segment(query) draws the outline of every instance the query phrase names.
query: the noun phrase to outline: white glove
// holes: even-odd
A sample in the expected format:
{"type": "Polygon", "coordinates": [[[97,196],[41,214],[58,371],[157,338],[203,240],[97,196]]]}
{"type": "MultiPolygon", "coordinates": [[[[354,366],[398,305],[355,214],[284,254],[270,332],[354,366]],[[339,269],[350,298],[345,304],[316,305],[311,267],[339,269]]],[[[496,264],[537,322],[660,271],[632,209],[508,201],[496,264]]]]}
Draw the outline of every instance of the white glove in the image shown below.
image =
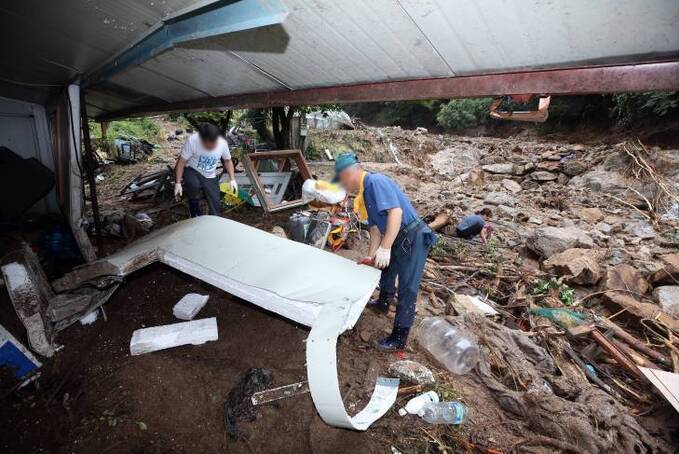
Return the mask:
{"type": "Polygon", "coordinates": [[[382,248],[380,245],[377,250],[375,256],[374,263],[375,267],[380,269],[384,269],[388,267],[390,262],[391,249],[382,248]]]}
{"type": "Polygon", "coordinates": [[[230,182],[230,186],[233,193],[237,193],[238,191],[238,185],[235,179],[231,179],[230,182]]]}
{"type": "Polygon", "coordinates": [[[183,189],[181,183],[175,183],[174,192],[175,199],[177,200],[177,201],[181,199],[183,194],[183,189]]]}

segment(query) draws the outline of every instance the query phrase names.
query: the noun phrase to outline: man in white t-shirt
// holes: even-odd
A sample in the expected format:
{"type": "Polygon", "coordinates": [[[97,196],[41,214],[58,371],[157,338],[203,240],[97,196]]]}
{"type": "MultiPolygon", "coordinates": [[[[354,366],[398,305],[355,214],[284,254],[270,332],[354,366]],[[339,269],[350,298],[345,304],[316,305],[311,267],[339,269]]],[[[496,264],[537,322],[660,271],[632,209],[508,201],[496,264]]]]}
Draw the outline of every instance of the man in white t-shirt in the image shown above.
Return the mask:
{"type": "Polygon", "coordinates": [[[206,198],[210,215],[221,215],[221,201],[219,185],[219,178],[216,173],[217,164],[221,158],[230,178],[231,189],[236,192],[238,187],[234,177],[234,169],[227,141],[221,136],[218,127],[209,123],[200,123],[197,128],[197,132],[190,135],[184,145],[176,166],[175,196],[179,201],[183,194],[183,182],[189,199],[189,209],[192,218],[202,214],[200,207],[201,191],[206,198]]]}

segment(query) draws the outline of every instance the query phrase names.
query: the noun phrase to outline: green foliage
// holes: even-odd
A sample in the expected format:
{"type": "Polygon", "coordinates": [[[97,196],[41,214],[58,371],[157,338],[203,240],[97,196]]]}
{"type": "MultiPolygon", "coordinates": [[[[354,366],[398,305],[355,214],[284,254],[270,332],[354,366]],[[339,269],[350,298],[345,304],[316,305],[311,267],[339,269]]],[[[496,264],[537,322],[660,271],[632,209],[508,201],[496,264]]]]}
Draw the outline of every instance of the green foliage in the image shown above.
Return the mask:
{"type": "MultiPolygon", "coordinates": [[[[116,121],[111,122],[107,131],[107,137],[109,141],[119,137],[133,137],[139,139],[143,139],[153,143],[160,141],[162,129],[158,122],[152,118],[144,117],[139,118],[134,118],[116,121]]],[[[98,130],[97,126],[95,129],[98,130]]]]}
{"type": "Polygon", "coordinates": [[[559,299],[562,303],[568,306],[575,304],[575,290],[566,284],[559,284],[555,278],[550,278],[549,280],[539,279],[534,283],[531,289],[531,294],[538,296],[545,296],[553,290],[557,291],[559,299]]]}
{"type": "Polygon", "coordinates": [[[614,95],[612,96],[613,106],[610,112],[611,117],[614,118],[617,124],[624,127],[629,126],[635,122],[645,118],[658,118],[673,114],[679,113],[679,94],[676,92],[642,92],[638,93],[629,93],[614,95]]]}
{"type": "Polygon", "coordinates": [[[425,100],[419,101],[377,102],[345,105],[344,109],[351,117],[357,117],[368,124],[382,126],[398,126],[408,129],[413,129],[417,127],[423,127],[428,128],[436,125],[436,114],[441,104],[439,100],[425,100]]]}
{"type": "Polygon", "coordinates": [[[467,98],[463,99],[453,99],[441,107],[436,116],[438,123],[445,128],[455,130],[460,130],[479,126],[487,122],[489,115],[489,107],[491,100],[490,98],[467,98]]]}
{"type": "Polygon", "coordinates": [[[460,241],[448,241],[443,238],[439,236],[437,242],[433,246],[431,250],[431,255],[436,256],[442,257],[449,256],[460,257],[465,255],[466,251],[466,246],[464,242],[460,241]]]}

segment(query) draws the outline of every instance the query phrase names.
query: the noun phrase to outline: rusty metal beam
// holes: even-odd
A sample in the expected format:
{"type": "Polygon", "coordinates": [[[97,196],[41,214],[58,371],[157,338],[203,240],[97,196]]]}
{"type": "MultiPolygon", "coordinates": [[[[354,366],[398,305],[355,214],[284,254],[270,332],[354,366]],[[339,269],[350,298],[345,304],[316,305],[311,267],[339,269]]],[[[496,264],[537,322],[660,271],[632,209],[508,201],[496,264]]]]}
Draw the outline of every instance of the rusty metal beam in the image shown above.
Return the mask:
{"type": "Polygon", "coordinates": [[[468,97],[494,96],[526,93],[555,95],[612,93],[657,90],[679,90],[679,60],[631,65],[605,66],[527,71],[505,73],[383,82],[351,85],[235,95],[137,107],[101,116],[99,120],[105,121],[132,116],[169,112],[207,110],[218,108],[249,108],[294,105],[307,105],[337,103],[441,99],[468,97]]]}

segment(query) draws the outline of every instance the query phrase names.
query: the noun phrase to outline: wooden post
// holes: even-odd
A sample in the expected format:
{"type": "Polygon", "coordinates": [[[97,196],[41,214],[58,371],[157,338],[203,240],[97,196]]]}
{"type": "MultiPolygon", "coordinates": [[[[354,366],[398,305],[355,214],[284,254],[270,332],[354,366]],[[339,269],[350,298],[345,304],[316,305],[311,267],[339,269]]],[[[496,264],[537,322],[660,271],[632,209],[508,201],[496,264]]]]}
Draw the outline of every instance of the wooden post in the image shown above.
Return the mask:
{"type": "Polygon", "coordinates": [[[83,142],[85,151],[84,160],[86,175],[90,190],[90,201],[92,206],[95,229],[97,237],[97,243],[101,251],[101,223],[96,188],[96,180],[95,175],[96,161],[94,157],[94,152],[92,148],[88,119],[86,110],[85,93],[81,88],[80,102],[81,104],[81,112],[83,136],[83,142]]]}
{"type": "Polygon", "coordinates": [[[100,122],[99,124],[100,126],[102,141],[105,153],[106,153],[107,158],[111,158],[109,143],[107,137],[107,131],[109,126],[109,122],[100,122]]]}

